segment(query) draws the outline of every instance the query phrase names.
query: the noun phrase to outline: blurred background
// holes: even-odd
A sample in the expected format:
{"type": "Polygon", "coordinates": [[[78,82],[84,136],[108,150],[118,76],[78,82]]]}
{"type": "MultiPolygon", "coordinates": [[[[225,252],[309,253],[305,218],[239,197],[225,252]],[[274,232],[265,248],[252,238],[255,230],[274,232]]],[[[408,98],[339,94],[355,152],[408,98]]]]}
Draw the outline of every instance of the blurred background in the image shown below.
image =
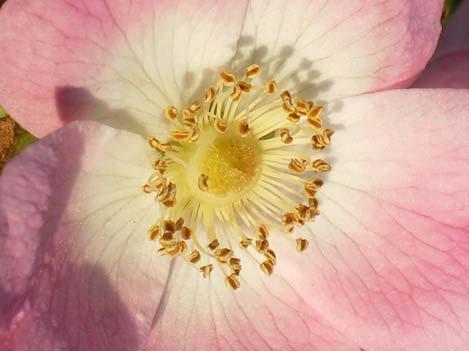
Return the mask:
{"type": "MultiPolygon", "coordinates": [[[[7,112],[3,110],[0,105],[0,174],[4,165],[11,159],[29,145],[33,143],[38,139],[29,133],[13,120],[14,116],[8,116],[7,112]]],[[[445,25],[452,14],[453,14],[457,7],[463,0],[446,0],[442,14],[442,24],[445,25]]],[[[7,1],[14,1],[12,0],[0,0],[0,7],[7,1]]],[[[1,60],[1,52],[0,54],[0,62],[1,60]]],[[[34,1],[41,1],[39,0],[31,0],[34,1]]]]}

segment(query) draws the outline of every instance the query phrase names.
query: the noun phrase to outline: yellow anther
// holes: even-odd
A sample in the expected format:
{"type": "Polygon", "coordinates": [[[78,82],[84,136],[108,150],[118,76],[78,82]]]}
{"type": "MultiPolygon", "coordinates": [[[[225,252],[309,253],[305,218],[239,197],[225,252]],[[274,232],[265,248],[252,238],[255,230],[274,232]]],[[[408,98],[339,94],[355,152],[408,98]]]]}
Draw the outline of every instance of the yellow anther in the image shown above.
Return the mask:
{"type": "Polygon", "coordinates": [[[318,160],[313,161],[312,166],[313,171],[318,172],[328,172],[331,170],[331,166],[325,161],[321,159],[316,159],[318,160]]]}
{"type": "Polygon", "coordinates": [[[177,114],[178,116],[177,109],[173,106],[167,106],[165,109],[165,117],[170,120],[173,121],[177,119],[177,114]]]}
{"type": "Polygon", "coordinates": [[[216,130],[220,133],[225,133],[228,127],[228,126],[227,122],[220,119],[216,119],[214,123],[214,126],[216,130]]]}
{"type": "Polygon", "coordinates": [[[232,90],[232,94],[231,92],[230,97],[233,101],[238,101],[240,99],[242,91],[241,87],[239,85],[235,85],[232,90]]]}
{"type": "Polygon", "coordinates": [[[208,183],[208,176],[204,174],[201,174],[198,179],[198,186],[201,191],[205,192],[209,190],[208,183]]]}
{"type": "Polygon", "coordinates": [[[190,239],[192,235],[192,231],[189,227],[185,226],[182,226],[181,231],[181,236],[184,240],[188,240],[190,239]]]}
{"type": "Polygon", "coordinates": [[[245,76],[248,78],[252,78],[259,74],[261,71],[261,67],[257,64],[252,64],[247,68],[245,72],[245,76]]]}
{"type": "Polygon", "coordinates": [[[245,137],[249,134],[250,130],[250,129],[247,118],[244,118],[239,122],[238,127],[238,131],[240,135],[240,136],[245,137]]]}
{"type": "Polygon", "coordinates": [[[241,80],[238,84],[238,85],[242,92],[247,93],[249,93],[251,91],[252,87],[252,85],[246,82],[242,81],[241,80]]]}
{"type": "Polygon", "coordinates": [[[267,238],[269,234],[269,230],[267,226],[268,225],[262,224],[257,229],[257,233],[258,237],[262,239],[266,239],[267,238]]]}
{"type": "Polygon", "coordinates": [[[212,242],[211,241],[207,247],[211,250],[216,250],[214,249],[218,248],[219,244],[219,241],[216,239],[215,238],[212,242]]]}
{"type": "Polygon", "coordinates": [[[308,163],[308,161],[304,159],[294,158],[292,158],[288,166],[289,169],[298,173],[301,173],[305,171],[308,163]]]}
{"type": "Polygon", "coordinates": [[[269,95],[275,93],[277,90],[277,84],[275,80],[268,80],[264,85],[264,93],[269,95]]]}
{"type": "Polygon", "coordinates": [[[208,264],[200,267],[200,271],[201,271],[204,278],[208,278],[210,275],[213,269],[213,265],[212,264],[208,264]]]}
{"type": "Polygon", "coordinates": [[[155,226],[150,227],[149,231],[150,239],[152,240],[156,240],[159,235],[160,231],[160,229],[158,225],[153,225],[155,226]]]}
{"type": "Polygon", "coordinates": [[[279,134],[282,142],[286,144],[290,144],[293,142],[293,138],[290,133],[289,129],[285,128],[281,128],[283,129],[279,129],[279,134]]]}
{"type": "Polygon", "coordinates": [[[297,239],[296,240],[296,247],[298,251],[302,252],[306,250],[309,245],[309,242],[305,239],[299,238],[297,239]]]}
{"type": "Polygon", "coordinates": [[[176,141],[181,142],[186,141],[191,137],[191,133],[189,131],[183,130],[175,130],[170,133],[170,134],[172,138],[176,141]]]}
{"type": "Polygon", "coordinates": [[[199,251],[195,249],[189,254],[187,258],[191,263],[195,264],[200,260],[201,256],[199,251]]]}
{"type": "Polygon", "coordinates": [[[234,290],[238,289],[240,286],[240,284],[238,276],[235,274],[230,274],[232,275],[228,275],[225,279],[226,284],[234,290]]]}
{"type": "Polygon", "coordinates": [[[209,102],[213,101],[216,96],[217,92],[215,87],[214,86],[210,86],[206,89],[205,94],[205,96],[204,101],[207,103],[211,103],[209,102]]]}
{"type": "Polygon", "coordinates": [[[274,265],[272,263],[270,260],[263,261],[260,265],[261,270],[267,275],[270,276],[272,274],[274,265]]]}
{"type": "Polygon", "coordinates": [[[232,85],[236,82],[236,78],[234,74],[232,72],[226,71],[224,71],[220,73],[220,78],[224,85],[228,86],[232,85]]]}
{"type": "Polygon", "coordinates": [[[142,191],[146,193],[151,193],[152,191],[152,189],[150,185],[146,184],[144,186],[143,184],[142,191]]]}
{"type": "Polygon", "coordinates": [[[243,239],[240,243],[240,245],[244,248],[246,248],[252,244],[253,240],[254,239],[248,238],[243,239]]]}

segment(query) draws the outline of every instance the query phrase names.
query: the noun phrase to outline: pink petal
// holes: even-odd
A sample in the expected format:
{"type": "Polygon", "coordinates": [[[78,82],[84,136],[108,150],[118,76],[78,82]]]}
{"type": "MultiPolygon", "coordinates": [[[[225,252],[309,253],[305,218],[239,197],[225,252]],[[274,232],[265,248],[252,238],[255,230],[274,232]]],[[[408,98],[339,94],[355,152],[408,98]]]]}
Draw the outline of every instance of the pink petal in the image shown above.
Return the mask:
{"type": "Polygon", "coordinates": [[[300,91],[307,98],[317,97],[321,100],[327,100],[400,86],[408,85],[424,67],[434,50],[441,29],[440,22],[443,0],[403,0],[381,1],[370,0],[360,1],[348,0],[338,1],[316,0],[260,0],[251,2],[247,12],[240,45],[241,61],[255,62],[269,67],[267,75],[275,78],[284,83],[293,91],[300,91]]]}
{"type": "Polygon", "coordinates": [[[303,236],[310,239],[310,250],[302,254],[297,253],[292,243],[279,234],[271,235],[271,246],[277,252],[278,264],[272,277],[264,277],[255,263],[242,255],[241,287],[234,292],[226,288],[218,276],[212,276],[209,282],[202,280],[199,273],[180,260],[175,264],[162,308],[157,316],[146,350],[299,350],[464,351],[469,343],[469,186],[469,110],[467,106],[469,91],[424,91],[414,90],[383,93],[348,99],[327,108],[333,112],[326,117],[336,125],[329,156],[333,167],[320,194],[321,216],[304,231],[303,236]]]}
{"type": "Polygon", "coordinates": [[[337,127],[329,157],[334,161],[332,171],[320,193],[321,213],[317,222],[311,226],[317,245],[316,252],[312,252],[313,266],[321,268],[308,288],[304,283],[303,293],[343,333],[354,340],[360,341],[364,350],[465,350],[469,342],[469,224],[469,120],[469,92],[444,90],[436,91],[408,90],[366,96],[342,102],[329,117],[337,127]]]}
{"type": "Polygon", "coordinates": [[[169,267],[169,260],[159,260],[152,245],[146,237],[147,229],[158,215],[157,206],[140,190],[150,171],[152,158],[145,141],[141,137],[125,132],[120,132],[93,122],[78,122],[63,128],[28,149],[9,164],[0,180],[0,350],[139,350],[144,342],[163,293],[169,267]]]}
{"type": "Polygon", "coordinates": [[[77,119],[97,119],[112,126],[148,134],[161,127],[161,118],[164,107],[170,104],[180,107],[201,96],[193,94],[207,78],[212,79],[212,72],[228,61],[234,54],[245,10],[244,1],[236,2],[237,6],[227,6],[224,1],[215,2],[210,0],[155,0],[121,1],[91,0],[70,1],[60,0],[10,0],[2,8],[0,16],[0,50],[2,54],[2,64],[0,68],[0,101],[13,117],[39,137],[59,127],[66,122],[77,119]]]}
{"type": "MultiPolygon", "coordinates": [[[[145,350],[172,351],[180,350],[203,351],[247,350],[252,351],[276,350],[339,351],[359,351],[359,344],[347,337],[329,323],[328,317],[320,314],[316,308],[311,306],[307,298],[301,296],[296,286],[291,284],[284,274],[277,272],[267,278],[260,270],[259,266],[241,251],[236,251],[242,262],[241,287],[234,292],[224,284],[222,274],[215,268],[209,280],[204,280],[198,272],[181,260],[176,261],[167,288],[168,292],[161,309],[155,318],[155,323],[145,350]]],[[[293,251],[286,251],[287,256],[280,257],[280,263],[285,269],[287,275],[297,275],[308,266],[299,266],[290,256],[294,257],[300,254],[293,251]]],[[[291,241],[275,244],[276,249],[283,246],[293,247],[291,241]]],[[[302,285],[312,282],[311,277],[303,275],[304,281],[302,285]]]]}

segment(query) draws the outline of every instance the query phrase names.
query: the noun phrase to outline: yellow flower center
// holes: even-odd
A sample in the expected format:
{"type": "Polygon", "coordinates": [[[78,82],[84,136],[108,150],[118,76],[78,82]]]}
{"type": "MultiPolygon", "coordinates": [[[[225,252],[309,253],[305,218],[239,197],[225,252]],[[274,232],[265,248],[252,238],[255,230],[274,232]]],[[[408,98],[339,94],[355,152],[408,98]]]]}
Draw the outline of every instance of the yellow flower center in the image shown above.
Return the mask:
{"type": "Polygon", "coordinates": [[[206,156],[201,166],[201,173],[208,177],[208,191],[216,195],[225,196],[241,192],[250,186],[258,174],[261,163],[261,150],[254,137],[242,138],[233,132],[228,135],[217,136],[206,152],[206,156]]]}
{"type": "Polygon", "coordinates": [[[150,230],[150,239],[159,242],[159,254],[170,256],[182,256],[208,278],[216,263],[224,275],[227,285],[234,289],[240,286],[241,263],[236,250],[245,250],[251,258],[257,261],[261,270],[268,275],[272,274],[277,261],[276,255],[268,240],[272,232],[290,236],[299,251],[305,251],[309,242],[300,236],[302,226],[320,214],[316,193],[323,183],[320,174],[330,171],[331,166],[317,154],[329,145],[333,132],[329,129],[322,129],[322,107],[301,99],[294,100],[287,90],[277,95],[277,82],[270,80],[258,86],[252,83],[261,70],[257,64],[247,67],[243,79],[238,79],[232,72],[222,72],[216,85],[207,88],[203,104],[196,102],[181,111],[172,106],[165,108],[165,115],[175,127],[169,133],[171,139],[163,142],[151,136],[149,143],[155,150],[154,172],[142,189],[147,193],[154,193],[162,211],[161,217],[150,230]]]}

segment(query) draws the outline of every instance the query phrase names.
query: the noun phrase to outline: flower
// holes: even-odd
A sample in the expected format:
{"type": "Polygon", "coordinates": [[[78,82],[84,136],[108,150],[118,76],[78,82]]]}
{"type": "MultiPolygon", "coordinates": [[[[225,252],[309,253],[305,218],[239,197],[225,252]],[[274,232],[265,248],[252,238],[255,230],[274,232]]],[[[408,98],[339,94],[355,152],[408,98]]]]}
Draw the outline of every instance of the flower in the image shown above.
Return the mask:
{"type": "Polygon", "coordinates": [[[469,27],[467,19],[469,15],[469,1],[463,1],[445,28],[441,37],[437,50],[425,71],[413,85],[417,88],[469,88],[469,44],[467,39],[469,35],[469,27]]]}
{"type": "Polygon", "coordinates": [[[441,1],[253,1],[249,2],[179,1],[15,1],[9,0],[0,14],[0,43],[6,63],[1,67],[0,100],[15,118],[41,136],[71,121],[18,156],[6,168],[0,180],[0,345],[7,350],[63,349],[68,350],[270,350],[464,350],[469,340],[468,175],[469,92],[461,90],[417,90],[375,91],[407,86],[422,69],[437,44],[441,1]],[[243,250],[236,235],[245,233],[261,242],[243,250]],[[203,267],[189,248],[197,239],[203,267]],[[240,201],[256,196],[249,209],[240,201]]]}

